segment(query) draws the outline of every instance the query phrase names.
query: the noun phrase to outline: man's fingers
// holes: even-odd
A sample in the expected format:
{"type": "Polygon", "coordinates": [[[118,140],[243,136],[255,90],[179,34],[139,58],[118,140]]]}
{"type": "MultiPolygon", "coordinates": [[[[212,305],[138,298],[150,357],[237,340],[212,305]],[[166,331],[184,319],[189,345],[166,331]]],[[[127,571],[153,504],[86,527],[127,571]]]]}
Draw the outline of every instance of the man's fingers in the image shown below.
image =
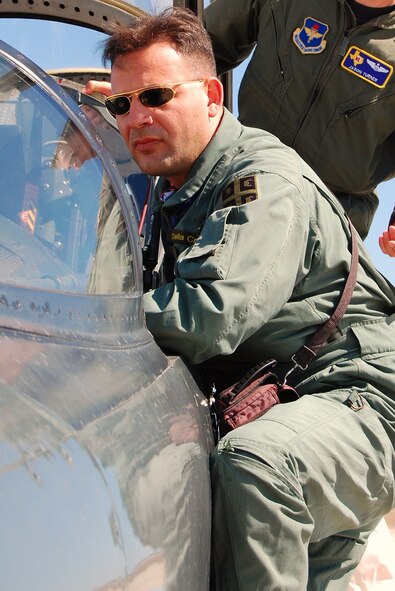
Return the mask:
{"type": "Polygon", "coordinates": [[[388,230],[383,232],[379,239],[379,245],[383,253],[391,257],[395,257],[395,226],[390,226],[388,230]]]}
{"type": "Polygon", "coordinates": [[[86,84],[84,88],[84,90],[87,94],[91,94],[95,92],[99,92],[107,96],[111,95],[111,86],[110,82],[93,80],[89,80],[86,84]]]}

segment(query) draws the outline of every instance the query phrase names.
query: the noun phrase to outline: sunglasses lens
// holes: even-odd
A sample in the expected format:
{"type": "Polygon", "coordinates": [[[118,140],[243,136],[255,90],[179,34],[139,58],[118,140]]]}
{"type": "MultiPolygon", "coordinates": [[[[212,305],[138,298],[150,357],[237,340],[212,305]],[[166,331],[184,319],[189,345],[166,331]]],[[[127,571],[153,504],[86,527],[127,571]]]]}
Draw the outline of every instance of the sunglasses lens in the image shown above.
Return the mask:
{"type": "MultiPolygon", "coordinates": [[[[138,94],[139,99],[142,104],[147,107],[159,107],[170,101],[175,95],[175,91],[171,88],[164,87],[166,88],[157,87],[144,90],[138,94]]],[[[130,109],[130,102],[132,99],[132,94],[128,96],[126,95],[106,99],[105,104],[109,112],[114,116],[124,115],[128,113],[130,109]]]]}
{"type": "Polygon", "coordinates": [[[161,88],[153,88],[142,91],[139,95],[139,99],[141,103],[145,106],[150,107],[158,107],[163,105],[170,101],[174,97],[175,93],[172,88],[161,88]]]}
{"type": "Polygon", "coordinates": [[[123,115],[129,112],[130,106],[130,102],[128,96],[115,97],[117,98],[109,99],[105,100],[105,104],[110,113],[114,116],[119,115],[123,115]]]}

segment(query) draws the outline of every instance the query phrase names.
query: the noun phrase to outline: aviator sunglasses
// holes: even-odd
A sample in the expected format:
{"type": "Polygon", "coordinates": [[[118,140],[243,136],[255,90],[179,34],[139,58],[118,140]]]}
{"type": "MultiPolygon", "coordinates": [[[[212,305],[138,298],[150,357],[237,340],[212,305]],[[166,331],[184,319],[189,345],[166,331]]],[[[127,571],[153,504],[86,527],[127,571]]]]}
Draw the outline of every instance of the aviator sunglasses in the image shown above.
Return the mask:
{"type": "Polygon", "coordinates": [[[126,92],[112,95],[105,99],[105,105],[107,109],[112,116],[126,115],[130,111],[131,101],[135,95],[143,106],[153,108],[162,106],[172,100],[176,94],[175,88],[178,86],[201,83],[205,80],[196,80],[186,81],[164,85],[151,86],[138,89],[134,91],[126,92]]]}

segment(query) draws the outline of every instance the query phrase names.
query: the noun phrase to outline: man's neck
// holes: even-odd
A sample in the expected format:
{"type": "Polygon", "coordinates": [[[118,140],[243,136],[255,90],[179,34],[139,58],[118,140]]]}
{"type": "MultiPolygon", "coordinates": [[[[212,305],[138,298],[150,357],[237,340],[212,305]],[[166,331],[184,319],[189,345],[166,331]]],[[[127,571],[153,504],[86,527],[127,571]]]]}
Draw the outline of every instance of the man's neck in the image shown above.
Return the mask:
{"type": "Polygon", "coordinates": [[[385,14],[389,13],[395,10],[395,0],[375,0],[347,0],[347,1],[354,13],[358,25],[362,25],[385,14]]]}

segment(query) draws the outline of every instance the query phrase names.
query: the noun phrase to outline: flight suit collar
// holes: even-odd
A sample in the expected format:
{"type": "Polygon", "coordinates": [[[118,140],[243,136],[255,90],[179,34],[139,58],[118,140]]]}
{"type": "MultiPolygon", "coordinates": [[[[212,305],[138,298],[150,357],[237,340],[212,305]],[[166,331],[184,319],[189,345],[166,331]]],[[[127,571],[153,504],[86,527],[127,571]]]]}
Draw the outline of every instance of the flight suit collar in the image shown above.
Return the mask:
{"type": "Polygon", "coordinates": [[[394,29],[395,27],[395,10],[391,12],[383,15],[377,19],[377,25],[382,28],[390,29],[394,29]]]}

